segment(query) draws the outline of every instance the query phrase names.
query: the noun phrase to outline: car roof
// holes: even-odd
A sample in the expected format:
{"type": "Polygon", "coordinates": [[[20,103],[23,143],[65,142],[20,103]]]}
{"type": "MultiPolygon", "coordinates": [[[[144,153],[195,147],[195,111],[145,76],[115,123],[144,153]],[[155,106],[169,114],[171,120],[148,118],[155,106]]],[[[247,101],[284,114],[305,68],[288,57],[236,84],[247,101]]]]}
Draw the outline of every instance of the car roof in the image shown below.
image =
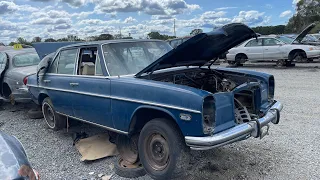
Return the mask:
{"type": "Polygon", "coordinates": [[[60,49],[63,49],[73,47],[83,46],[98,45],[106,44],[117,43],[134,42],[156,42],[154,41],[162,42],[166,42],[162,40],[152,39],[119,39],[117,40],[108,40],[98,41],[94,41],[79,43],[69,45],[61,47],[60,49]]]}

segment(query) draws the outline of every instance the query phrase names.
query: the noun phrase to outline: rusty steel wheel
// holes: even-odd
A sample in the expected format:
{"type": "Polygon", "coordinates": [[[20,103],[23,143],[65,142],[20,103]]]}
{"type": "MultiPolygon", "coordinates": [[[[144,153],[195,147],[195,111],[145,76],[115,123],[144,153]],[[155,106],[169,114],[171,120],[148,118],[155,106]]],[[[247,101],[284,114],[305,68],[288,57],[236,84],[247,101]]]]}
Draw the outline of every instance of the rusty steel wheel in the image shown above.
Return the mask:
{"type": "Polygon", "coordinates": [[[116,144],[119,152],[119,154],[121,157],[123,159],[128,162],[133,164],[137,162],[138,160],[138,135],[134,135],[131,137],[130,138],[124,135],[118,135],[116,144]]]}
{"type": "Polygon", "coordinates": [[[148,137],[146,146],[143,147],[145,152],[146,152],[146,159],[147,161],[153,169],[157,171],[165,169],[167,167],[169,160],[169,148],[168,143],[164,137],[161,134],[155,133],[148,137]]]}
{"type": "Polygon", "coordinates": [[[139,136],[138,146],[139,154],[139,158],[143,166],[146,171],[153,179],[160,180],[166,179],[179,178],[187,174],[190,160],[189,152],[189,148],[187,148],[185,143],[184,138],[177,124],[172,120],[160,118],[156,118],[146,123],[142,129],[139,136]]]}

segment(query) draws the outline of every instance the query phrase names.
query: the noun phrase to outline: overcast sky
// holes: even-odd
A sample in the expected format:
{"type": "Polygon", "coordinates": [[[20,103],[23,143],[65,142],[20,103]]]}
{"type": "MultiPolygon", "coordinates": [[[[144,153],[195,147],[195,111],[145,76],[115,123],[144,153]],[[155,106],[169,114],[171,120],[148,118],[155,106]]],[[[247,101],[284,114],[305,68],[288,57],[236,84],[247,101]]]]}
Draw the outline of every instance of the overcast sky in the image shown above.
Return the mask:
{"type": "Polygon", "coordinates": [[[145,38],[148,33],[152,31],[157,31],[164,34],[173,35],[173,22],[176,18],[176,28],[177,36],[183,36],[189,34],[192,29],[199,28],[209,32],[214,27],[233,22],[241,22],[251,26],[285,24],[288,20],[295,12],[295,3],[300,0],[194,0],[10,0],[0,0],[0,42],[8,43],[15,40],[18,37],[23,37],[29,40],[36,36],[43,38],[60,38],[69,35],[76,35],[82,38],[103,33],[118,34],[121,28],[122,35],[130,34],[135,38],[145,38]]]}

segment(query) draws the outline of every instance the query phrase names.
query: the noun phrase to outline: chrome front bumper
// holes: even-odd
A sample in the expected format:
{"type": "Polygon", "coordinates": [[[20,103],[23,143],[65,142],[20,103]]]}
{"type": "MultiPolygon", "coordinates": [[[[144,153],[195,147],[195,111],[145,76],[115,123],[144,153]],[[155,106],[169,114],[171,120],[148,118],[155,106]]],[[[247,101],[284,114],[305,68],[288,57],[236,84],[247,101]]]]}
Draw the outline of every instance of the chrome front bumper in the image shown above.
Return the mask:
{"type": "Polygon", "coordinates": [[[214,148],[228,144],[237,141],[248,138],[252,136],[256,138],[260,137],[261,138],[265,136],[268,132],[269,128],[269,123],[278,124],[280,119],[280,112],[284,106],[280,102],[276,102],[262,118],[252,121],[246,123],[240,124],[234,127],[213,135],[204,137],[194,137],[186,136],[185,139],[186,144],[193,150],[206,150],[214,148]],[[264,127],[268,129],[265,130],[261,129],[264,127]]]}

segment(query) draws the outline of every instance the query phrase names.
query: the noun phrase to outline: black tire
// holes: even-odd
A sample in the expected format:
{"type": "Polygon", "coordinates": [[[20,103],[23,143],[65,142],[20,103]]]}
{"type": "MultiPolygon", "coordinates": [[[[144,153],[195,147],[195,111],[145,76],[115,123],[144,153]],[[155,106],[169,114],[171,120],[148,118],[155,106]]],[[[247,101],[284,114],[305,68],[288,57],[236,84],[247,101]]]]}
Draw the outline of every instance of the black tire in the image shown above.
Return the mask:
{"type": "Polygon", "coordinates": [[[140,177],[146,175],[146,172],[143,167],[141,163],[139,163],[139,162],[132,165],[131,166],[128,162],[129,166],[125,165],[127,164],[119,155],[116,159],[116,160],[114,163],[114,170],[116,175],[127,178],[135,178],[140,177]]]}
{"type": "Polygon", "coordinates": [[[40,109],[30,109],[27,113],[28,117],[32,119],[39,119],[43,118],[43,114],[41,110],[42,109],[38,110],[40,109]]]}
{"type": "Polygon", "coordinates": [[[299,62],[303,62],[304,60],[304,56],[302,52],[296,52],[293,57],[292,61],[299,62]]]}
{"type": "Polygon", "coordinates": [[[1,107],[4,103],[4,100],[2,99],[0,99],[0,105],[1,107]]]}
{"type": "Polygon", "coordinates": [[[54,109],[53,105],[50,98],[48,97],[44,99],[42,103],[42,110],[45,121],[49,129],[51,129],[55,131],[59,130],[65,127],[66,125],[66,117],[58,114],[56,112],[54,109]]]}
{"type": "Polygon", "coordinates": [[[237,54],[239,55],[236,55],[235,60],[235,65],[238,66],[243,66],[243,61],[247,61],[245,60],[247,59],[245,55],[241,54],[237,54]]]}
{"type": "Polygon", "coordinates": [[[189,167],[190,157],[189,153],[190,149],[186,145],[183,137],[179,129],[176,124],[171,121],[167,119],[156,118],[148,122],[143,128],[140,133],[138,144],[139,158],[144,167],[146,171],[153,179],[157,179],[161,180],[166,179],[176,178],[187,175],[187,171],[186,171],[189,167]],[[159,156],[160,158],[155,159],[154,156],[159,156]]]}

